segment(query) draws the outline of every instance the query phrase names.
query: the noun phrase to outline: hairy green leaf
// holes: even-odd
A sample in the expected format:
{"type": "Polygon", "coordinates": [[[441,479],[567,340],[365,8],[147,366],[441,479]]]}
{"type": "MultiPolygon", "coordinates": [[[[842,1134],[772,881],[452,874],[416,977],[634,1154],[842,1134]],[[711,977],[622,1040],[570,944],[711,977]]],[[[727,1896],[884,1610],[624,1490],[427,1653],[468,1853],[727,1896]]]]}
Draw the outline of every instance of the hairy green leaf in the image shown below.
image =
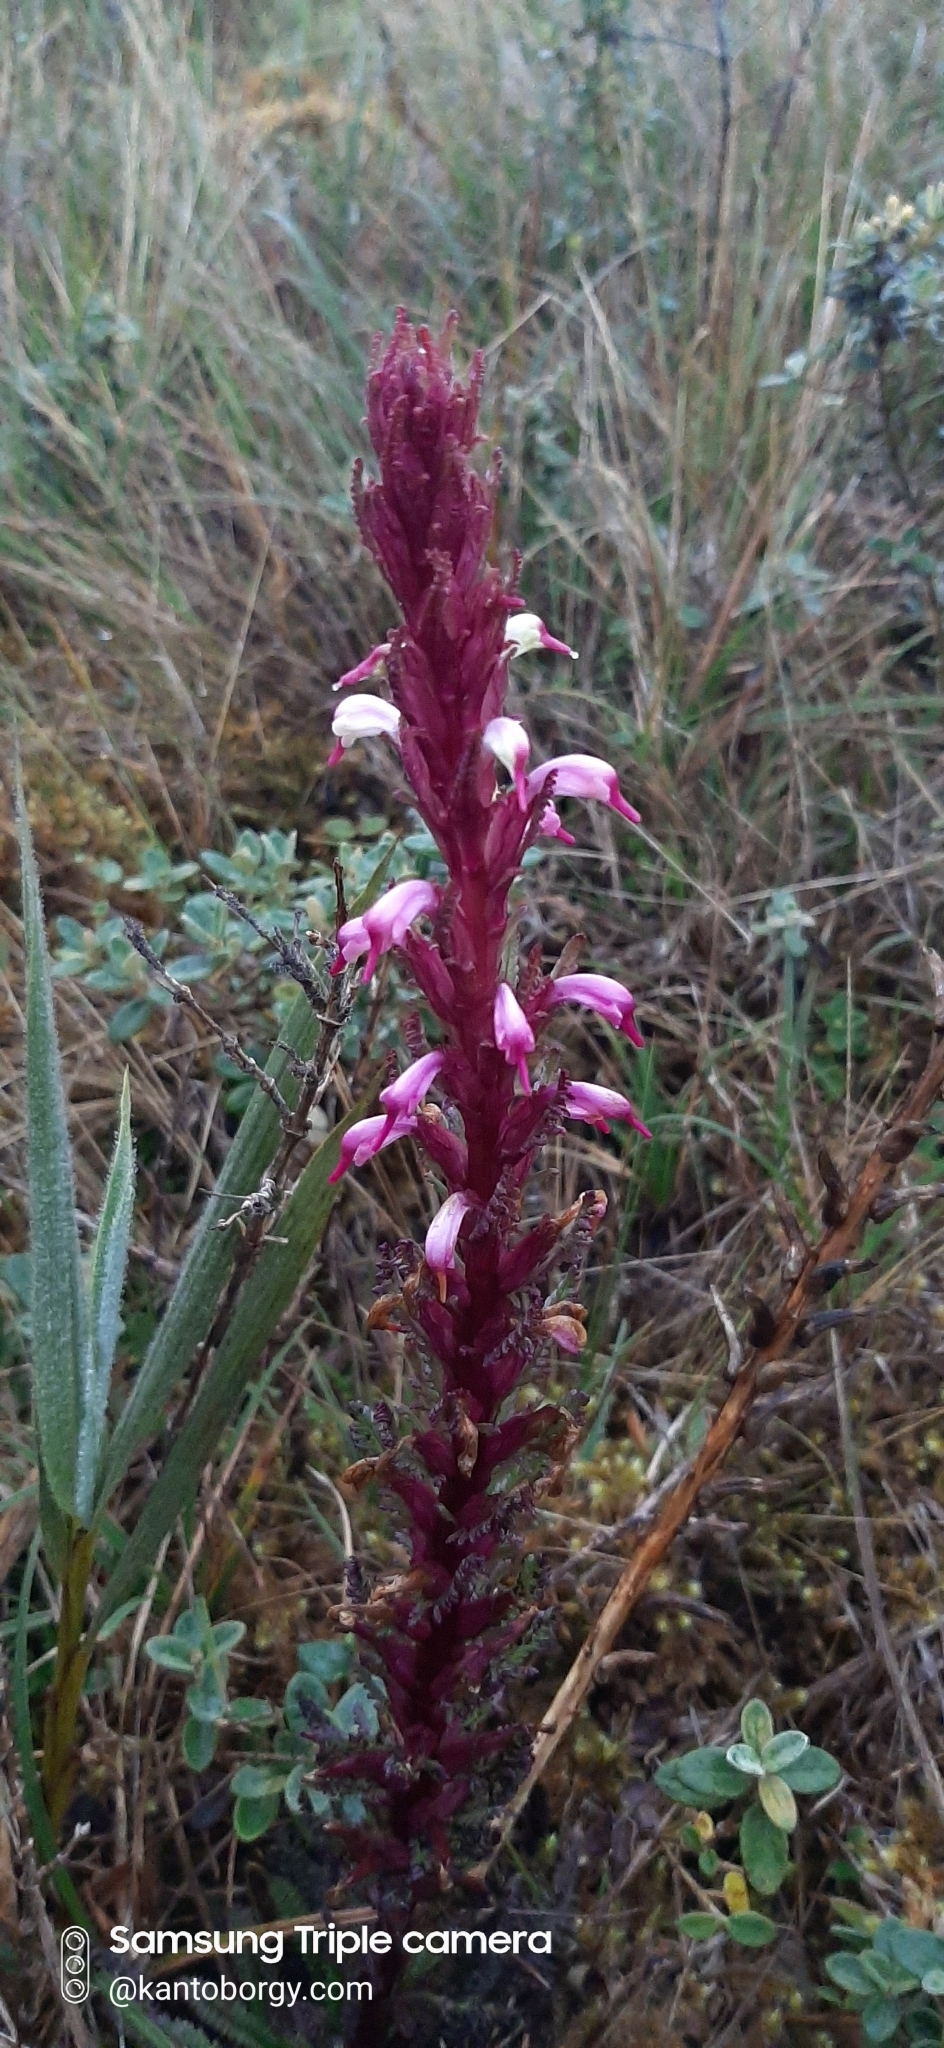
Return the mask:
{"type": "Polygon", "coordinates": [[[729,1915],[725,1923],[725,1932],[739,1945],[752,1948],[766,1946],[776,1938],[777,1926],[765,1915],[752,1910],[729,1915]]]}
{"type": "Polygon", "coordinates": [[[773,1736],[774,1726],[771,1714],[765,1703],[759,1699],[753,1697],[742,1710],[740,1725],[744,1743],[759,1753],[773,1736]]]}
{"type": "Polygon", "coordinates": [[[782,1883],[789,1857],[789,1845],[787,1835],[776,1826],[758,1804],[752,1803],[747,1809],[742,1819],[739,1834],[740,1853],[748,1880],[755,1890],[766,1896],[774,1894],[782,1883]]]}
{"type": "Polygon", "coordinates": [[[798,1816],[794,1795],[783,1779],[775,1774],[761,1778],[758,1782],[758,1797],[764,1810],[774,1825],[788,1833],[796,1826],[798,1816]]]}
{"type": "Polygon", "coordinates": [[[214,1722],[190,1718],[185,1725],[182,1738],[183,1755],[190,1769],[198,1772],[207,1768],[212,1761],[217,1747],[218,1729],[214,1722]]]}
{"type": "Polygon", "coordinates": [[[726,1802],[745,1793],[747,1788],[744,1776],[727,1762],[724,1751],[716,1747],[709,1746],[689,1752],[659,1769],[656,1775],[656,1784],[670,1797],[681,1803],[700,1808],[726,1802]]]}
{"type": "Polygon", "coordinates": [[[803,1751],[794,1762],[778,1767],[778,1773],[793,1792],[804,1794],[820,1794],[832,1790],[839,1782],[842,1774],[840,1765],[827,1751],[811,1746],[803,1751]]]}
{"type": "Polygon", "coordinates": [[[769,1773],[779,1773],[784,1767],[796,1763],[809,1747],[809,1738],[800,1731],[788,1730],[773,1737],[761,1750],[761,1761],[765,1770],[769,1773]]]}
{"type": "Polygon", "coordinates": [[[861,2020],[863,2035],[866,2041],[880,2043],[891,2040],[897,2031],[899,2018],[898,2004],[892,1997],[876,1996],[868,2001],[862,2009],[861,2020]]]}
{"type": "Polygon", "coordinates": [[[234,1828],[238,1839],[247,1842],[255,1840],[265,1833],[278,1817],[281,1796],[274,1794],[269,1796],[249,1798],[237,1798],[234,1805],[234,1828]]]}
{"type": "Polygon", "coordinates": [[[689,1939],[698,1940],[708,1939],[724,1931],[727,1924],[720,1914],[716,1915],[708,1912],[693,1911],[681,1915],[677,1922],[678,1931],[689,1939]]]}

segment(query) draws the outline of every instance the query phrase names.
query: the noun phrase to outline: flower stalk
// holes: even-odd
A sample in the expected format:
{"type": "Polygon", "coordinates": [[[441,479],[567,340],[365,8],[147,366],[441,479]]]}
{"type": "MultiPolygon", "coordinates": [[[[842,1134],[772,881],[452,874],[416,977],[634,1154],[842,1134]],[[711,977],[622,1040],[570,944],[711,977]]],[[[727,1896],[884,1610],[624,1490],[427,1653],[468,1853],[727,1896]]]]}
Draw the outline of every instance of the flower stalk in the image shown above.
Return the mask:
{"type": "Polygon", "coordinates": [[[375,1477],[398,1498],[408,1523],[409,1568],[341,1611],[383,1671],[392,1723],[389,1742],[325,1764],[326,1774],[364,1785],[370,1818],[347,1832],[360,1878],[402,1906],[435,1894],[454,1874],[453,1827],[485,1762],[511,1741],[501,1686],[530,1622],[505,1542],[575,1435],[570,1414],[519,1390],[533,1387],[557,1350],[579,1352],[585,1311],[568,1294],[606,1201],[590,1190],[562,1216],[523,1214],[523,1200],[539,1147],[572,1115],[605,1129],[620,1119],[647,1135],[630,1102],[616,1091],[569,1080],[544,1036],[554,1008],[568,999],[595,1010],[639,1043],[630,992],[606,975],[547,976],[537,952],[515,965],[513,892],[525,853],[543,834],[566,838],[555,802],[570,795],[603,802],[635,821],[610,764],[578,754],[530,767],[531,738],[505,707],[512,658],[539,649],[571,659],[487,558],[500,473],[497,460],[483,474],[474,466],[482,361],[463,382],[451,367],[452,321],[438,343],[399,314],[390,344],[375,354],[368,386],[368,427],[380,474],[368,483],[356,467],[353,498],[361,532],[400,608],[402,622],[342,683],[384,678],[391,701],[334,714],[339,748],[364,735],[388,734],[447,873],[442,883],[406,879],[338,932],[338,969],[365,956],[364,981],[391,950],[426,1006],[409,1021],[410,1065],[380,1093],[382,1111],[346,1133],[336,1178],[409,1133],[425,1156],[438,1203],[423,1246],[397,1245],[368,1324],[404,1331],[418,1363],[414,1426],[398,1436],[386,1403],[373,1413],[381,1451],[350,1471],[352,1487],[375,1477]]]}

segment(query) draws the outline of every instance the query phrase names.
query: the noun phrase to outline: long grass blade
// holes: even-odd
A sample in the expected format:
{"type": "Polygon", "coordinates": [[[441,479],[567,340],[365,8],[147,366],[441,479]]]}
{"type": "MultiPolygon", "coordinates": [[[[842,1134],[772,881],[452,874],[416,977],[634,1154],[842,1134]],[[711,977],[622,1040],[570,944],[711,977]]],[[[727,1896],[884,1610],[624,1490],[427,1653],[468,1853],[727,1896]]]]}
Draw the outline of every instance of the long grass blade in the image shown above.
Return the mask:
{"type": "Polygon", "coordinates": [[[61,1512],[73,1515],[83,1385],[88,1369],[89,1336],[76,1221],[74,1180],[39,879],[18,758],[15,769],[15,795],[22,882],[23,921],[26,947],[26,1076],[29,1193],[32,1265],[32,1385],[40,1457],[51,1497],[61,1512]]]}
{"type": "Polygon", "coordinates": [[[280,1243],[269,1240],[251,1273],[189,1417],[172,1446],[132,1534],[102,1594],[93,1629],[95,1633],[115,1607],[129,1595],[186,1502],[195,1498],[202,1470],[212,1454],[250,1376],[308,1268],[333,1208],[337,1193],[328,1180],[339,1158],[341,1138],[348,1127],[365,1113],[362,1101],[337,1125],[308,1163],[276,1225],[280,1243]]]}
{"type": "MultiPolygon", "coordinates": [[[[99,1506],[109,1500],[139,1446],[156,1429],[170,1395],[208,1331],[235,1254],[235,1231],[218,1231],[216,1221],[257,1188],[275,1153],[280,1133],[278,1112],[265,1094],[257,1089],[242,1121],[217,1184],[216,1193],[233,1201],[208,1205],[195,1235],[168,1309],[146,1353],[128,1401],[116,1425],[97,1492],[99,1506]]],[[[279,1048],[272,1053],[266,1069],[290,1105],[296,1101],[300,1084],[288,1067],[291,1053],[305,1060],[313,1051],[320,1026],[305,995],[299,993],[282,1031],[279,1048]]]]}
{"type": "Polygon", "coordinates": [[[90,1333],[79,1440],[76,1482],[76,1514],[85,1527],[92,1519],[96,1476],[101,1462],[108,1394],[120,1323],[121,1307],[134,1202],[135,1173],[130,1121],[130,1086],[127,1068],[122,1085],[118,1133],[92,1253],[89,1287],[90,1333]]]}

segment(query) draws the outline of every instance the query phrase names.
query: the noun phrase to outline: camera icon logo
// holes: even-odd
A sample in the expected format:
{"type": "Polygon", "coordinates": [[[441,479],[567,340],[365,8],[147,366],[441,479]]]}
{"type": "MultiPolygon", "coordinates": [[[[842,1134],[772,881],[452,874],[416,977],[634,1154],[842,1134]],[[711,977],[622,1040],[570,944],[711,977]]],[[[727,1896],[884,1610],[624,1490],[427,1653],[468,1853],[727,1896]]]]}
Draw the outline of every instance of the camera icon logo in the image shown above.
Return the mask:
{"type": "Polygon", "coordinates": [[[71,2005],[84,2002],[90,1995],[90,1944],[88,1932],[74,1924],[63,1931],[60,1941],[60,1987],[63,1998],[71,2005]]]}

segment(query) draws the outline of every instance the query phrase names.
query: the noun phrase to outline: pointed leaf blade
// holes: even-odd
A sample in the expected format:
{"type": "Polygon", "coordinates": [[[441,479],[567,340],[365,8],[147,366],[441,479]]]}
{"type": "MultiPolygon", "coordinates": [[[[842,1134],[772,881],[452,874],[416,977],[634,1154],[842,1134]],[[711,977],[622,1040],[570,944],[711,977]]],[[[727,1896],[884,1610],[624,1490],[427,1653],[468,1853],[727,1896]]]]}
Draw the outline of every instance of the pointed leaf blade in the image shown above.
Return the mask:
{"type": "Polygon", "coordinates": [[[335,1127],[310,1160],[278,1220],[278,1235],[285,1243],[267,1243],[248,1279],[189,1416],[175,1440],[105,1590],[96,1613],[94,1633],[150,1567],[161,1541],[179,1514],[182,1503],[195,1497],[201,1473],[219,1446],[220,1436],[250,1379],[253,1370],[310,1263],[334,1206],[337,1189],[328,1180],[338,1158],[345,1129],[365,1112],[361,1102],[335,1127]]]}
{"type": "MultiPolygon", "coordinates": [[[[220,1216],[230,1213],[229,1201],[207,1203],[172,1297],[139,1370],[130,1397],[116,1425],[97,1492],[99,1509],[111,1497],[140,1444],[159,1426],[168,1399],[212,1325],[214,1313],[235,1256],[236,1231],[215,1228],[220,1216]]],[[[257,1189],[274,1155],[281,1131],[277,1109],[258,1088],[241,1122],[216,1186],[217,1194],[236,1204],[257,1189]]],[[[289,1069],[291,1055],[304,1059],[313,1053],[320,1025],[305,995],[300,991],[265,1069],[291,1105],[296,1101],[300,1085],[289,1069]]]]}
{"type": "Polygon", "coordinates": [[[21,868],[23,922],[26,951],[26,1077],[29,1199],[32,1266],[32,1373],[34,1408],[41,1460],[52,1499],[62,1514],[73,1514],[83,1378],[87,1369],[88,1324],[79,1253],[72,1159],[54,1013],[51,976],[39,880],[18,760],[15,794],[21,868]]]}
{"type": "Polygon", "coordinates": [[[91,1336],[81,1418],[76,1481],[76,1507],[79,1518],[87,1527],[92,1517],[95,1483],[101,1461],[108,1394],[118,1336],[134,1201],[135,1167],[130,1122],[130,1081],[126,1067],[122,1086],[117,1137],[92,1253],[89,1289],[91,1336]]]}

